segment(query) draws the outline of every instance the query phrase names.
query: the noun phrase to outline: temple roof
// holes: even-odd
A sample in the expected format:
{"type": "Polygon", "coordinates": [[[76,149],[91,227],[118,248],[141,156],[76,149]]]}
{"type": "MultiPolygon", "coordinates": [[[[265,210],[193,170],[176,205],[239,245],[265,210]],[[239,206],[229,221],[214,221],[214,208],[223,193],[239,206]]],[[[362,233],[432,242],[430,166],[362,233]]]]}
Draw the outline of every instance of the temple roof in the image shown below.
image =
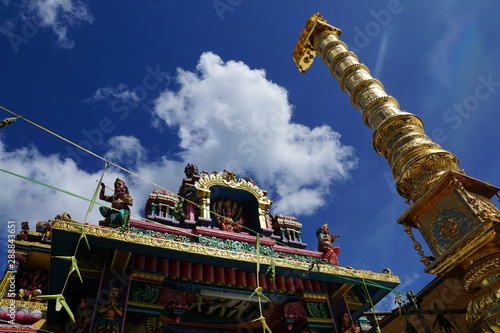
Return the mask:
{"type": "MultiPolygon", "coordinates": [[[[176,260],[198,264],[224,267],[249,272],[256,272],[256,264],[259,256],[260,265],[260,272],[265,273],[272,264],[275,268],[275,276],[292,276],[328,284],[335,287],[336,297],[342,297],[348,290],[363,300],[363,285],[366,285],[371,300],[375,304],[390,293],[400,282],[399,278],[389,272],[381,273],[320,263],[321,252],[289,247],[277,244],[275,240],[263,237],[259,239],[261,249],[260,256],[256,252],[256,236],[233,233],[232,238],[221,238],[222,232],[211,228],[201,228],[190,230],[135,220],[131,220],[131,231],[125,232],[116,229],[91,225],[83,225],[75,222],[59,220],[54,223],[52,255],[63,255],[72,249],[82,234],[82,230],[88,239],[91,248],[114,249],[115,265],[119,268],[125,267],[130,259],[130,254],[161,259],[176,260]],[[65,242],[58,242],[62,238],[65,242]]],[[[353,316],[359,317],[371,307],[368,301],[360,301],[353,316]]],[[[67,263],[52,259],[51,270],[63,272],[67,271],[67,263]]],[[[50,283],[58,284],[64,275],[53,274],[50,283]]],[[[156,265],[149,270],[163,274],[156,265]]],[[[274,293],[269,289],[264,289],[266,293],[274,293]]]]}

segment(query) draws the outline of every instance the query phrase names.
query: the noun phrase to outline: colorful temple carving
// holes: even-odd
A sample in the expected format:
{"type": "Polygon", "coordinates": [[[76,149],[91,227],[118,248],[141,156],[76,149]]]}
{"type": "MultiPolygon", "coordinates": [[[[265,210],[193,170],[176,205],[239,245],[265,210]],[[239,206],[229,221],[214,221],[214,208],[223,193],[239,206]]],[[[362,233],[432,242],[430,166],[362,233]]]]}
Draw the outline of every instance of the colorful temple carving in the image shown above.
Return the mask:
{"type": "Polygon", "coordinates": [[[72,220],[67,213],[49,222],[39,224],[40,232],[29,232],[27,224],[15,244],[18,267],[9,269],[1,285],[3,294],[0,315],[4,321],[9,321],[8,304],[15,302],[17,328],[31,333],[40,328],[57,332],[107,332],[208,332],[261,331],[265,328],[273,332],[331,332],[339,329],[341,314],[347,312],[355,321],[399,284],[399,279],[388,272],[378,273],[339,266],[338,261],[325,260],[324,252],[306,249],[306,244],[302,242],[301,225],[295,217],[270,213],[271,199],[250,179],[237,177],[234,172],[228,171],[198,174],[196,166],[188,165],[178,194],[155,189],[145,201],[145,219],[130,218],[129,229],[111,225],[83,224],[72,220]],[[16,296],[7,292],[11,277],[15,277],[16,296]],[[44,241],[43,232],[50,235],[50,242],[44,241]]]}

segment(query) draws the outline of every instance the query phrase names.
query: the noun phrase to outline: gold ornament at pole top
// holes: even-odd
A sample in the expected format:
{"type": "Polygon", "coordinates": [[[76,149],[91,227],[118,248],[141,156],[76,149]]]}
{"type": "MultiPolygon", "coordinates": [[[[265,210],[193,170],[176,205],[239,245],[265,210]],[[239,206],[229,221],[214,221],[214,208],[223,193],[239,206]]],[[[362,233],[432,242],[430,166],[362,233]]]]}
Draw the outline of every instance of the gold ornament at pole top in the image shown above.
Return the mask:
{"type": "Polygon", "coordinates": [[[293,59],[299,71],[304,75],[306,71],[312,64],[316,55],[314,48],[310,39],[316,29],[320,29],[320,31],[329,30],[335,32],[339,37],[342,33],[341,30],[334,27],[328,24],[326,20],[318,13],[316,13],[310,17],[306,23],[305,27],[301,33],[299,40],[296,44],[293,53],[293,59]]]}

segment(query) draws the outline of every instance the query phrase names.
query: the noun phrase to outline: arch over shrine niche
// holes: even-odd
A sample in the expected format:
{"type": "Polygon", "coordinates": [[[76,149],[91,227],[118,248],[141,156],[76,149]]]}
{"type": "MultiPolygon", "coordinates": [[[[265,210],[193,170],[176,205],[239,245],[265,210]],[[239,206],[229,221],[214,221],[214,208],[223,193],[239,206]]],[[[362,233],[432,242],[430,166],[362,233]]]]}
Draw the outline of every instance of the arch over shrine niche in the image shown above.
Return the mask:
{"type": "MultiPolygon", "coordinates": [[[[200,210],[200,217],[207,219],[211,219],[211,198],[215,192],[220,193],[222,189],[228,189],[232,190],[243,191],[249,194],[255,198],[257,205],[257,213],[259,227],[262,229],[269,229],[270,227],[266,218],[266,213],[269,209],[272,203],[269,197],[267,197],[267,191],[261,190],[250,178],[243,178],[237,179],[236,174],[231,171],[224,171],[222,172],[215,172],[208,174],[201,174],[199,179],[194,184],[196,191],[196,198],[197,198],[200,210]]],[[[216,201],[232,199],[229,197],[219,197],[216,201]]],[[[222,215],[219,211],[215,213],[222,215]]],[[[254,230],[259,232],[262,230],[254,230]]],[[[216,206],[220,206],[218,203],[216,206]]]]}

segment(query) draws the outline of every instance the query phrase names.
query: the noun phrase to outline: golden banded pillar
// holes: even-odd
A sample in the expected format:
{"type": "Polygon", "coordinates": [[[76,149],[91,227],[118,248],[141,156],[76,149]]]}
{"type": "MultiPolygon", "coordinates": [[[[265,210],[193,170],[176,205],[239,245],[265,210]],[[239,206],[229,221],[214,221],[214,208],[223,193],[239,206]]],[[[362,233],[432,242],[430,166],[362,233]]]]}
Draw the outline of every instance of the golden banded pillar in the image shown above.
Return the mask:
{"type": "Polygon", "coordinates": [[[394,98],[387,95],[381,82],[371,76],[368,68],[359,62],[358,57],[354,53],[349,51],[347,45],[339,39],[341,31],[327,23],[319,14],[315,14],[308,22],[294,51],[294,59],[300,71],[304,73],[312,63],[316,54],[320,55],[324,62],[330,69],[330,74],[338,80],[342,90],[348,94],[352,105],[361,111],[365,124],[374,130],[373,142],[375,150],[387,159],[392,169],[398,191],[405,198],[413,201],[428,190],[447,170],[459,170],[459,164],[457,158],[434,142],[424,133],[423,124],[419,118],[412,114],[401,111],[398,101],[394,98]]]}
{"type": "Polygon", "coordinates": [[[425,134],[422,121],[413,114],[401,111],[398,101],[386,93],[381,82],[372,77],[368,68],[359,62],[358,57],[339,39],[341,31],[327,23],[321,15],[315,14],[307,22],[294,51],[293,58],[300,72],[304,73],[311,65],[316,55],[320,55],[324,63],[329,67],[331,75],[338,80],[342,90],[348,94],[352,105],[361,111],[365,124],[373,130],[373,144],[376,151],[387,159],[395,179],[398,192],[412,204],[399,220],[412,240],[428,273],[462,279],[464,289],[475,296],[468,306],[467,317],[471,332],[500,332],[500,211],[489,199],[499,192],[498,188],[465,175],[459,168],[458,159],[451,153],[443,149],[425,134]],[[433,262],[424,253],[412,233],[411,228],[418,229],[432,252],[433,262]]]}

